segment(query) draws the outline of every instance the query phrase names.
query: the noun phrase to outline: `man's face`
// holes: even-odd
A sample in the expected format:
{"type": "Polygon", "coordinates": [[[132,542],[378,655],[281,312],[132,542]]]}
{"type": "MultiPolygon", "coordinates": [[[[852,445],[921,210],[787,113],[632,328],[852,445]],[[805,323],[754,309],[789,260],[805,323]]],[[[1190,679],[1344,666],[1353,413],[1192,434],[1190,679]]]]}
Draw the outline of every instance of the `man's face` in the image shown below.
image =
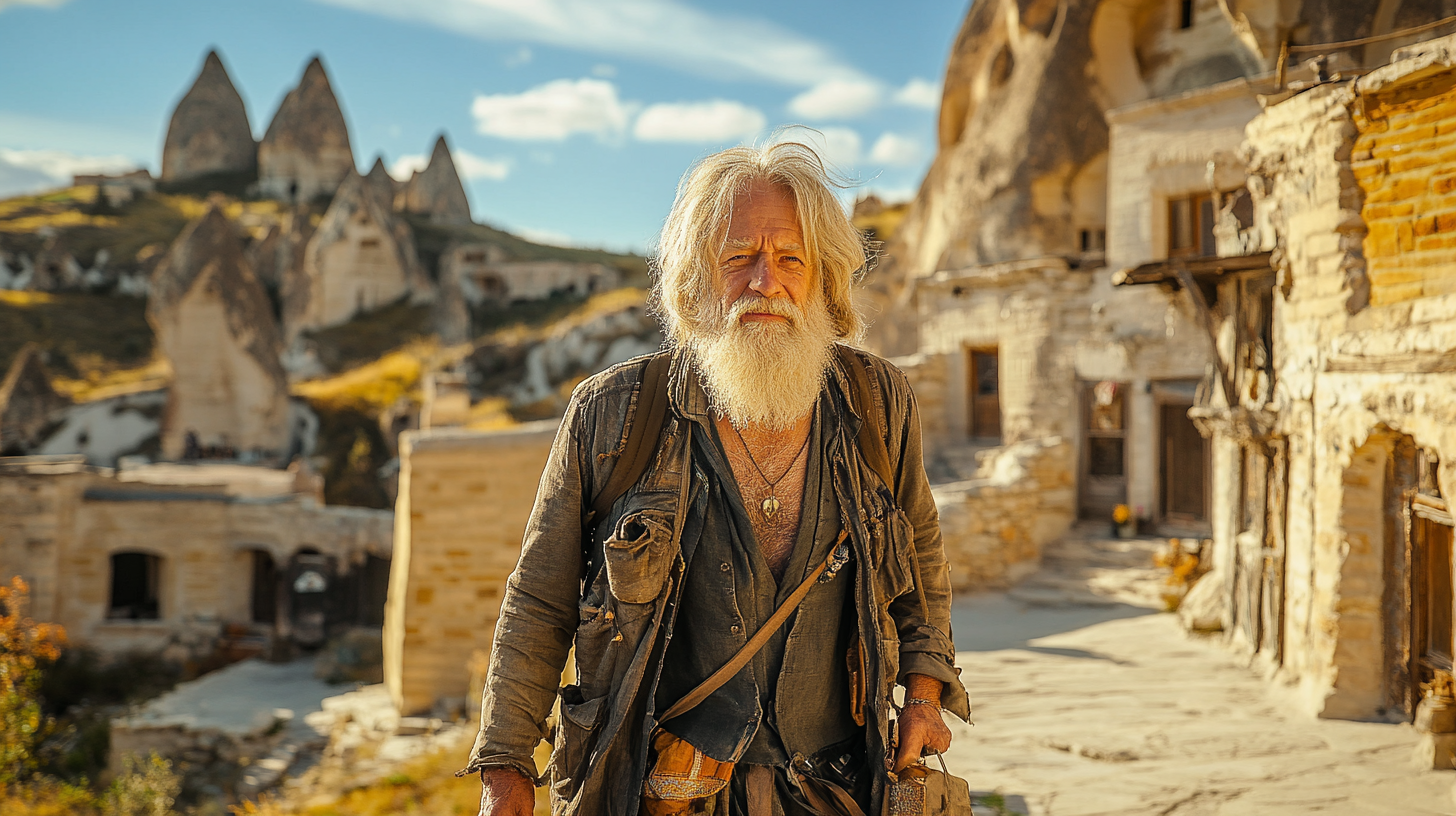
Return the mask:
{"type": "MultiPolygon", "coordinates": [[[[725,243],[718,260],[719,280],[722,314],[732,315],[734,305],[744,298],[785,299],[800,311],[810,302],[815,276],[806,256],[805,242],[791,192],[785,187],[757,181],[736,197],[725,243]]],[[[786,324],[789,318],[766,306],[749,308],[737,317],[739,323],[786,324]]]]}

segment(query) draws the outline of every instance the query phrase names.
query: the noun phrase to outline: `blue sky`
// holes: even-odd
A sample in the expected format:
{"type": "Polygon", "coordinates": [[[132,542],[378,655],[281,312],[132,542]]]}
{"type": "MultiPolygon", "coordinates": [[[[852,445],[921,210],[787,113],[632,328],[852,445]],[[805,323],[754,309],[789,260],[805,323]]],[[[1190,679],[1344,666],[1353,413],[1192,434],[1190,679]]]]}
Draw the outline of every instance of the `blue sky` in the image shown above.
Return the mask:
{"type": "Polygon", "coordinates": [[[722,147],[765,139],[774,127],[801,123],[819,129],[825,155],[864,189],[901,199],[912,195],[932,157],[943,67],[967,4],[950,0],[837,0],[707,2],[693,0],[0,0],[0,196],[53,186],[72,172],[142,166],[157,171],[168,116],[212,47],[218,48],[246,104],[255,135],[259,135],[313,53],[322,55],[350,126],[356,162],[365,171],[378,153],[399,176],[424,157],[438,131],[449,133],[477,219],[540,239],[644,251],[661,224],[679,176],[695,158],[722,147]]]}

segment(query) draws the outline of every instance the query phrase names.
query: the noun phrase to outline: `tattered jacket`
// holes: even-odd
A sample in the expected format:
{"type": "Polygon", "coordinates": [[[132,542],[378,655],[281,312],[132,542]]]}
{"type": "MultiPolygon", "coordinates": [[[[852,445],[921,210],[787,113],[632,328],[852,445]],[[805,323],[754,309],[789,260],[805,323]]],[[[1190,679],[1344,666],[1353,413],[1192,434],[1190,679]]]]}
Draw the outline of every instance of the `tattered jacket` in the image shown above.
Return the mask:
{"type": "MultiPolygon", "coordinates": [[[[675,354],[670,371],[668,416],[654,460],[634,487],[615,502],[607,516],[588,525],[590,502],[608,479],[638,405],[646,357],[628,361],[584,381],[574,392],[543,473],[516,570],[510,576],[496,629],[483,696],[482,725],[464,773],[494,766],[515,767],[535,780],[534,749],[546,735],[546,718],[559,694],[561,705],[548,772],[553,814],[636,816],[651,734],[656,725],[654,700],[663,656],[672,634],[681,585],[706,513],[706,476],[690,445],[692,423],[710,423],[706,396],[685,355],[675,354]],[[574,645],[576,682],[558,689],[563,667],[574,645]]],[[[836,355],[827,384],[844,414],[840,433],[827,446],[828,462],[852,550],[856,620],[868,656],[865,681],[870,705],[864,737],[869,758],[887,755],[891,691],[906,672],[921,673],[944,681],[942,705],[961,719],[969,718],[969,700],[955,672],[949,618],[950,586],[936,510],[923,466],[918,413],[904,373],[877,356],[858,351],[869,369],[873,406],[851,406],[850,387],[836,355]],[[864,461],[854,437],[864,419],[855,410],[879,412],[895,477],[887,486],[864,461]]],[[[878,773],[872,785],[872,812],[879,812],[884,777],[878,773]]]]}

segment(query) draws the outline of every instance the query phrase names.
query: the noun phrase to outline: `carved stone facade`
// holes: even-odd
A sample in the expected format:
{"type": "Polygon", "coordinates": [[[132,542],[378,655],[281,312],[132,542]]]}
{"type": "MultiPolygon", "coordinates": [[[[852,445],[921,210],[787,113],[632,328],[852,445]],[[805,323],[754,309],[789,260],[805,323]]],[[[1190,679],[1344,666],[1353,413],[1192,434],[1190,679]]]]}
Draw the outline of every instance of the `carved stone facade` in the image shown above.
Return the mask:
{"type": "Polygon", "coordinates": [[[64,625],[71,640],[109,653],[138,649],[182,659],[207,657],[230,627],[315,646],[336,626],[378,622],[392,544],[391,512],[318,505],[308,484],[301,487],[294,473],[233,465],[168,465],[118,471],[86,467],[78,457],[24,457],[0,462],[0,572],[22,576],[32,586],[33,616],[64,625]],[[312,569],[324,583],[319,593],[312,577],[296,588],[299,578],[312,569]]]}
{"type": "Polygon", "coordinates": [[[221,210],[215,207],[183,231],[154,275],[147,311],[160,351],[169,359],[173,372],[161,433],[163,457],[180,459],[190,442],[277,457],[289,453],[292,428],[286,376],[280,363],[281,341],[268,296],[244,259],[240,236],[221,210]]]}
{"type": "MultiPolygon", "coordinates": [[[[1249,171],[1255,223],[1227,245],[1243,254],[1169,267],[1128,270],[1126,283],[1160,282],[1202,313],[1220,353],[1204,399],[1193,414],[1213,444],[1215,492],[1213,496],[1214,568],[1195,589],[1234,645],[1253,654],[1293,690],[1297,707],[1321,717],[1410,721],[1432,731],[1425,707],[1450,702],[1440,689],[1452,674],[1452,504],[1456,488],[1456,290],[1456,187],[1448,160],[1456,124],[1456,36],[1398,49],[1391,63],[1353,80],[1324,78],[1266,98],[1266,109],[1249,123],[1240,153],[1249,171]]],[[[1428,734],[1420,762],[1450,768],[1455,736],[1428,734]]]]}

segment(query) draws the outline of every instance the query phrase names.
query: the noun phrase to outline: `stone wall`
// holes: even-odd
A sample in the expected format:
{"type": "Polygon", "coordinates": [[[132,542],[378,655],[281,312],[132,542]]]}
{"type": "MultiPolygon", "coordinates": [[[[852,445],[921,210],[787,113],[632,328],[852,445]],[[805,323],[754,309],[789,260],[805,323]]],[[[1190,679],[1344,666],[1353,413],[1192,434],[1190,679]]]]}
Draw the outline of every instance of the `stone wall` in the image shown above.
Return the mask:
{"type": "Polygon", "coordinates": [[[477,652],[489,652],[507,579],[518,559],[527,520],[558,422],[545,421],[498,433],[438,429],[404,433],[400,441],[400,484],[396,515],[396,551],[392,565],[385,628],[385,680],[397,710],[406,715],[427,711],[440,700],[464,701],[470,690],[470,661],[477,652]]]}
{"type": "Polygon", "coordinates": [[[0,576],[20,575],[34,584],[34,617],[64,625],[72,641],[108,651],[139,649],[155,651],[179,644],[182,657],[206,654],[224,623],[250,621],[252,550],[265,551],[281,566],[305,547],[334,558],[341,572],[349,572],[369,555],[388,560],[392,547],[393,518],[388,511],[318,506],[311,498],[289,495],[249,498],[233,495],[216,485],[158,485],[119,481],[111,471],[87,467],[75,461],[48,462],[37,456],[0,468],[0,576]],[[160,557],[159,612],[157,620],[109,620],[112,554],[134,551],[160,557]]]}
{"type": "Polygon", "coordinates": [[[1076,502],[1071,445],[1056,437],[1006,446],[982,457],[982,474],[975,479],[933,486],[954,591],[972,591],[1009,586],[1034,571],[1039,564],[1042,547],[1064,534],[1076,517],[1076,502]]]}
{"type": "MultiPolygon", "coordinates": [[[[1227,490],[1215,494],[1215,558],[1226,579],[1226,618],[1233,626],[1232,640],[1245,650],[1258,651],[1297,692],[1295,704],[1314,715],[1359,719],[1406,717],[1399,640],[1410,636],[1409,619],[1398,601],[1404,574],[1390,572],[1405,541],[1400,512],[1393,504],[1413,484],[1396,481],[1391,452],[1401,445],[1439,464],[1427,489],[1436,502],[1456,495],[1456,306],[1450,270],[1456,263],[1456,244],[1442,233],[1443,208],[1452,206],[1444,168],[1456,121],[1449,90],[1456,85],[1456,37],[1397,51],[1395,62],[1355,81],[1324,84],[1270,106],[1248,126],[1243,153],[1249,163],[1262,245],[1279,260],[1273,306],[1273,384],[1266,405],[1248,397],[1216,427],[1216,482],[1238,485],[1256,477],[1245,464],[1250,451],[1287,450],[1286,509],[1271,508],[1262,540],[1248,541],[1240,506],[1253,494],[1227,490]],[[1283,592],[1275,606],[1249,619],[1262,582],[1283,592]],[[1250,437],[1240,418],[1261,412],[1271,420],[1267,434],[1250,437]],[[1278,639],[1249,636],[1269,627],[1277,629],[1278,639]],[[1256,573],[1273,567],[1283,561],[1282,573],[1256,573]]],[[[1247,355],[1232,339],[1240,311],[1228,301],[1222,307],[1221,353],[1236,369],[1247,355]]]]}

